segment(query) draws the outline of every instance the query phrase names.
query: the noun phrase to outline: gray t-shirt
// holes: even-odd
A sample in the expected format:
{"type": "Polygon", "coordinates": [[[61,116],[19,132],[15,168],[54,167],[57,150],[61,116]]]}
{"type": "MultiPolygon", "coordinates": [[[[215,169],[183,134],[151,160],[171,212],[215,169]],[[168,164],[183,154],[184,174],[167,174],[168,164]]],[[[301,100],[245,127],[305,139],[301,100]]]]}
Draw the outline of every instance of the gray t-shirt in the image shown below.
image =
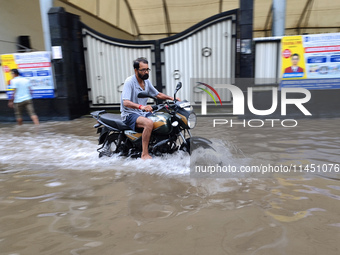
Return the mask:
{"type": "MultiPolygon", "coordinates": [[[[120,108],[122,120],[124,121],[129,114],[134,113],[145,117],[148,112],[143,112],[142,110],[129,108],[124,106],[123,104],[123,100],[129,100],[135,103],[142,105],[146,105],[147,103],[148,98],[139,98],[137,97],[138,93],[142,92],[143,90],[140,86],[135,75],[132,75],[125,80],[123,89],[121,97],[121,104],[120,108]]],[[[159,94],[158,90],[153,86],[149,80],[144,81],[145,85],[145,89],[144,91],[155,97],[159,94]]]]}

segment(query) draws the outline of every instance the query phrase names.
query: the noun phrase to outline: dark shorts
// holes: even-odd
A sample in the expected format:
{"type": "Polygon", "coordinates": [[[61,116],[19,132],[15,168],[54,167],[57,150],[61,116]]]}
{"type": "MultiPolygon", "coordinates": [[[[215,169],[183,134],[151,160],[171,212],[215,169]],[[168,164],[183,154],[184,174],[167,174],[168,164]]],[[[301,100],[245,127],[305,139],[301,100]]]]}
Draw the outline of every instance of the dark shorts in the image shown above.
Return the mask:
{"type": "Polygon", "coordinates": [[[23,110],[24,112],[25,108],[29,116],[36,115],[34,111],[32,100],[28,100],[18,103],[14,103],[14,107],[15,115],[17,119],[21,119],[23,114],[23,110]]]}
{"type": "MultiPolygon", "coordinates": [[[[137,118],[141,116],[141,115],[134,113],[130,113],[132,114],[129,114],[123,122],[133,130],[136,131],[136,124],[137,118]]],[[[147,117],[151,115],[153,113],[149,113],[145,116],[147,117]]]]}

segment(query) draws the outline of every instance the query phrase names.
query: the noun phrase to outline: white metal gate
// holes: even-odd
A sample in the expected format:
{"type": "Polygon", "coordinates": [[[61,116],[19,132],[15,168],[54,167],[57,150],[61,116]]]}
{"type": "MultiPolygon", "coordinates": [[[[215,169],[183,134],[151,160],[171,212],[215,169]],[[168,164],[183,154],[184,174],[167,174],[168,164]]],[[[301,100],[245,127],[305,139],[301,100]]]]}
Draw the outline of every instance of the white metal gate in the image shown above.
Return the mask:
{"type": "MultiPolygon", "coordinates": [[[[83,31],[84,36],[85,58],[88,88],[89,90],[89,98],[93,105],[106,105],[119,104],[122,87],[126,78],[134,73],[133,66],[133,60],[139,57],[146,57],[149,61],[152,60],[152,50],[154,49],[154,45],[146,42],[145,44],[135,44],[109,40],[103,36],[96,34],[88,29],[84,28],[83,31]]],[[[152,77],[150,77],[151,83],[152,81],[152,77]]]]}
{"type": "MultiPolygon", "coordinates": [[[[235,58],[236,16],[229,16],[228,18],[222,17],[218,20],[214,20],[210,23],[206,23],[199,26],[194,30],[188,33],[171,40],[168,40],[161,44],[164,48],[164,59],[166,88],[166,93],[172,95],[174,91],[176,82],[181,80],[183,87],[178,94],[180,98],[190,98],[191,93],[191,89],[194,84],[191,83],[200,79],[204,80],[215,79],[233,82],[235,71],[235,58]]],[[[221,97],[222,101],[231,101],[231,95],[228,90],[224,90],[216,89],[221,97]]],[[[193,99],[195,101],[199,101],[201,93],[197,93],[193,99]]]]}
{"type": "MultiPolygon", "coordinates": [[[[228,11],[214,16],[177,35],[157,41],[131,41],[121,40],[103,35],[85,26],[83,30],[86,68],[90,102],[94,105],[119,105],[122,86],[126,78],[134,73],[132,61],[139,57],[147,57],[152,70],[150,79],[157,88],[167,94],[172,95],[177,82],[181,81],[184,85],[178,95],[183,99],[189,99],[192,94],[190,81],[194,78],[208,79],[213,78],[234,80],[235,68],[236,32],[236,11],[228,11]]],[[[217,90],[223,101],[231,101],[229,90],[217,90]]],[[[195,100],[199,100],[199,94],[195,100]]]]}
{"type": "Polygon", "coordinates": [[[280,79],[281,56],[280,52],[281,46],[281,37],[269,37],[265,38],[254,38],[255,46],[255,85],[266,85],[275,84],[279,83],[280,79]]]}

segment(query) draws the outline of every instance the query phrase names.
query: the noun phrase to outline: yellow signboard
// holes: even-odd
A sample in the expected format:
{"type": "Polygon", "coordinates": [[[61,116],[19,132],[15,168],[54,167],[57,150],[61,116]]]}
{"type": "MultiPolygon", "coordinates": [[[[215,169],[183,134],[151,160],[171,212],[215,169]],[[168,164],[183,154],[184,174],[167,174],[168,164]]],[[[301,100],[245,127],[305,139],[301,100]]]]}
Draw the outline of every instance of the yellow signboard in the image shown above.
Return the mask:
{"type": "Polygon", "coordinates": [[[10,84],[10,80],[12,79],[11,74],[11,69],[18,69],[18,66],[16,62],[15,61],[15,56],[12,54],[4,54],[6,55],[1,55],[1,61],[4,75],[5,79],[5,82],[7,86],[10,84]]]}
{"type": "Polygon", "coordinates": [[[8,98],[12,98],[13,89],[11,89],[10,82],[12,78],[11,75],[11,69],[18,69],[21,76],[29,80],[31,86],[32,96],[34,98],[54,98],[54,86],[52,70],[51,63],[51,57],[49,52],[41,51],[42,52],[37,51],[38,52],[4,54],[0,56],[1,60],[5,83],[7,87],[6,88],[8,98]]]}
{"type": "Polygon", "coordinates": [[[288,36],[282,38],[282,52],[281,50],[282,58],[282,68],[281,72],[282,76],[282,79],[305,79],[306,75],[305,58],[304,54],[303,37],[301,36],[288,36]]]}

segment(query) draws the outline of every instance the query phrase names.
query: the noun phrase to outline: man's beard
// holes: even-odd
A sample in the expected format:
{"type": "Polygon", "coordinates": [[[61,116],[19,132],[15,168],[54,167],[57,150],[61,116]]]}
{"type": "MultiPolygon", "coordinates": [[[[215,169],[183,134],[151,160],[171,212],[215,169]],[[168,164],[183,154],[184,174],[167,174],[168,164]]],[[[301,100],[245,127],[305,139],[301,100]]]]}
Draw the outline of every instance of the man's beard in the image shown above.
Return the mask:
{"type": "Polygon", "coordinates": [[[143,75],[142,75],[139,73],[138,72],[138,77],[143,80],[147,80],[149,78],[149,74],[147,73],[143,75]]]}

